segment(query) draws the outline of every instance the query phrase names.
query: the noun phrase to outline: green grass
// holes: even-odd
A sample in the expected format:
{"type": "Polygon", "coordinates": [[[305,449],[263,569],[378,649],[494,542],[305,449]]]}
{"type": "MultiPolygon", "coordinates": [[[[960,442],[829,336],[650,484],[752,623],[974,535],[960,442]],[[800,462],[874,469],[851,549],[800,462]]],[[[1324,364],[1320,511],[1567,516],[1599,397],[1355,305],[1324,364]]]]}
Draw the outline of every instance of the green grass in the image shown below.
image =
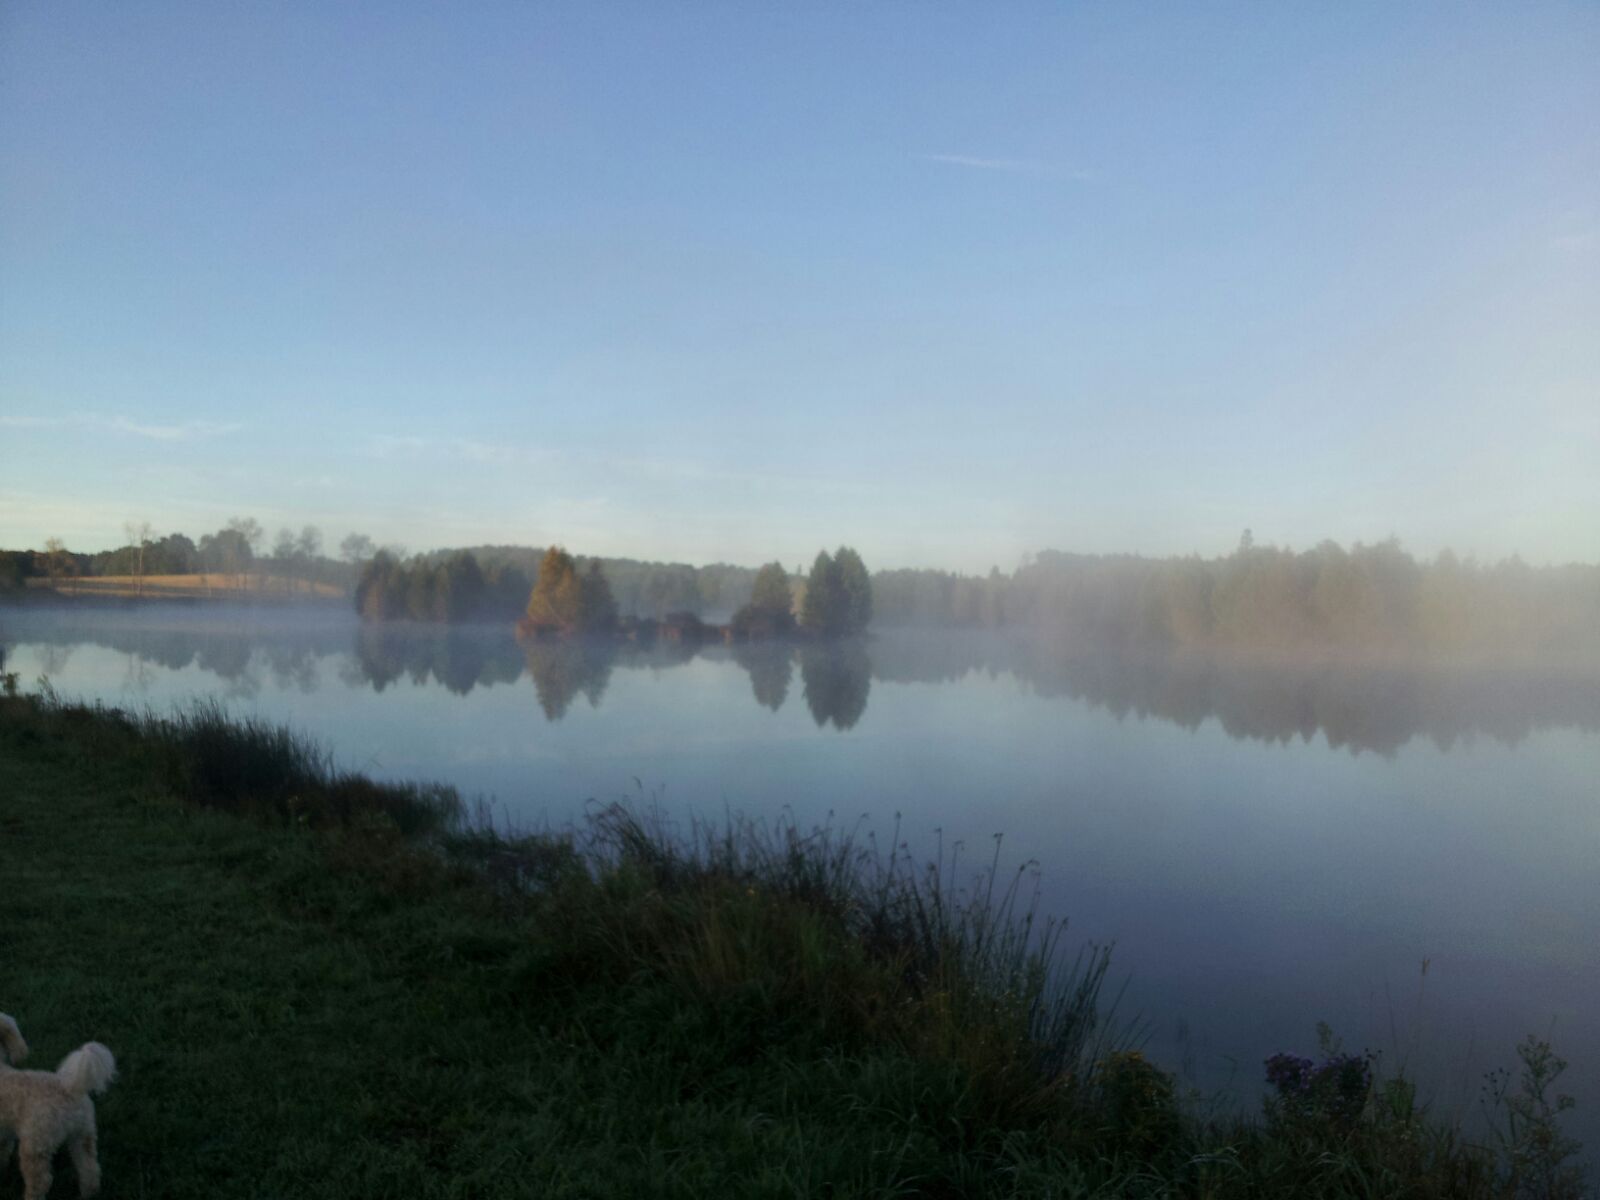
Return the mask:
{"type": "MultiPolygon", "coordinates": [[[[211,709],[153,719],[14,696],[0,699],[0,1008],[16,1016],[43,1066],[92,1037],[112,1046],[124,1073],[100,1107],[108,1197],[359,1196],[1575,1196],[1573,1180],[1537,1148],[1542,1110],[1528,1100],[1518,1154],[1475,1147],[1377,1087],[1351,1118],[1301,1106],[1257,1123],[1202,1120],[1181,1101],[1170,1078],[1107,1036],[1098,1000],[1104,954],[1069,955],[1057,930],[1033,923],[1019,878],[963,898],[946,874],[924,872],[845,835],[738,824],[675,838],[624,810],[605,810],[579,836],[506,839],[473,827],[448,789],[391,787],[337,772],[312,742],[211,709]]],[[[0,1198],[21,1194],[14,1165],[0,1172],[0,1198]]]]}

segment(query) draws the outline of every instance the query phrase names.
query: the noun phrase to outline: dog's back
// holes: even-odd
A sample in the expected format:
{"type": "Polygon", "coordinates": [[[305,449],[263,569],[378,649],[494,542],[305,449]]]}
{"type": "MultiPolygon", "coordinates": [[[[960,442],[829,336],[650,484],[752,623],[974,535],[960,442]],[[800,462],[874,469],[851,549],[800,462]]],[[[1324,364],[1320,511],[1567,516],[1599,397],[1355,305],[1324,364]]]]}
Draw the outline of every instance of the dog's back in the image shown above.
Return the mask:
{"type": "Polygon", "coordinates": [[[86,1093],[69,1087],[56,1072],[9,1070],[0,1075],[0,1130],[8,1129],[19,1135],[28,1122],[46,1118],[52,1127],[61,1127],[63,1137],[82,1126],[85,1113],[92,1120],[93,1106],[86,1093]]]}

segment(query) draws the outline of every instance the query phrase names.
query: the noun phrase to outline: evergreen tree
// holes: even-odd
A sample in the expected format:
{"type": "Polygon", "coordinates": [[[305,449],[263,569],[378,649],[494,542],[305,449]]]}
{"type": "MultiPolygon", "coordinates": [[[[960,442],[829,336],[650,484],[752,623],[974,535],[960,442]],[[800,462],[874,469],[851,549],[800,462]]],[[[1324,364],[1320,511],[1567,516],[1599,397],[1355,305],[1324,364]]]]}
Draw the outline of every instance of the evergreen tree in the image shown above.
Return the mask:
{"type": "Polygon", "coordinates": [[[528,604],[532,586],[526,574],[515,566],[500,564],[489,569],[485,574],[486,597],[484,614],[499,619],[513,619],[522,613],[528,604]]]}
{"type": "Polygon", "coordinates": [[[434,570],[424,561],[414,560],[408,571],[403,573],[407,576],[405,595],[405,615],[415,621],[428,621],[436,618],[434,570]]]}
{"type": "Polygon", "coordinates": [[[802,622],[807,629],[823,635],[836,635],[844,631],[842,625],[847,601],[836,563],[825,551],[819,551],[807,579],[807,586],[802,611],[802,622]]]}
{"type": "Polygon", "coordinates": [[[843,594],[843,609],[840,621],[844,632],[857,633],[864,631],[869,623],[872,615],[872,587],[869,575],[859,554],[852,548],[840,546],[833,559],[843,594]]]}
{"type": "Polygon", "coordinates": [[[381,551],[363,565],[355,591],[355,605],[363,620],[380,621],[404,614],[390,610],[388,600],[392,580],[399,570],[399,565],[391,554],[381,551]]]}
{"type": "Polygon", "coordinates": [[[755,578],[749,607],[761,613],[776,616],[786,616],[791,614],[793,599],[788,576],[782,564],[775,561],[761,567],[755,578]]]}
{"type": "Polygon", "coordinates": [[[832,558],[825,551],[819,553],[808,576],[802,610],[802,622],[810,630],[828,636],[837,636],[858,633],[865,629],[872,612],[872,584],[862,560],[853,549],[842,546],[832,558]]]}
{"type": "Polygon", "coordinates": [[[599,559],[591,559],[587,573],[580,579],[578,591],[579,606],[577,628],[584,633],[601,633],[613,630],[617,622],[617,605],[599,559]]]}
{"type": "Polygon", "coordinates": [[[457,551],[439,569],[435,593],[435,610],[438,619],[449,622],[469,621],[482,615],[486,591],[486,583],[475,557],[467,551],[457,551]]]}
{"type": "Polygon", "coordinates": [[[731,623],[735,634],[741,637],[767,637],[787,634],[793,630],[795,623],[793,612],[793,594],[787,574],[780,562],[773,562],[762,566],[755,579],[750,602],[741,607],[734,615],[731,623]]]}

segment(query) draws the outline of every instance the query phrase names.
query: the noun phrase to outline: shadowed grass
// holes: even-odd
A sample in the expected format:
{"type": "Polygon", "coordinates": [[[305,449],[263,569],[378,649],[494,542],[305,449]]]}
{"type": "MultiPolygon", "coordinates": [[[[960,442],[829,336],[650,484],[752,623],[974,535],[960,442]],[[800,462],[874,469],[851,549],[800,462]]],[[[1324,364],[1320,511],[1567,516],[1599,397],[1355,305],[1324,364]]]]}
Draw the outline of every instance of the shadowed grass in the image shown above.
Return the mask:
{"type": "MultiPolygon", "coordinates": [[[[1327,1103],[1315,1090],[1270,1107],[1260,1122],[1205,1117],[1157,1067],[1108,1032],[1100,1002],[1106,951],[1068,952],[1060,926],[1037,918],[1027,870],[966,878],[954,854],[925,867],[850,831],[730,820],[676,831],[653,812],[602,807],[573,832],[513,838],[469,819],[449,789],[396,787],[341,773],[313,741],[206,706],[162,718],[14,696],[0,699],[0,830],[7,854],[0,918],[5,970],[0,997],[46,1060],[93,1036],[118,1051],[125,1077],[101,1105],[108,1193],[172,1197],[307,1196],[1575,1196],[1576,1176],[1542,1147],[1549,1111],[1524,1088],[1500,1153],[1430,1119],[1394,1081],[1368,1081],[1327,1103]]],[[[15,1171],[0,1172],[0,1198],[17,1191],[15,1171]]]]}
{"type": "Polygon", "coordinates": [[[165,759],[172,790],[187,801],[210,808],[309,824],[317,828],[345,828],[377,822],[390,824],[403,838],[439,833],[460,820],[462,804],[454,790],[442,785],[378,783],[362,775],[335,769],[329,751],[307,735],[253,718],[234,718],[216,701],[200,701],[167,717],[143,716],[138,722],[140,737],[165,759]]]}
{"type": "Polygon", "coordinates": [[[4,709],[13,739],[66,737],[97,757],[129,756],[177,798],[195,806],[265,820],[328,829],[387,826],[402,837],[416,839],[439,834],[459,824],[464,810],[456,790],[440,784],[381,783],[357,773],[336,769],[330,752],[309,735],[253,717],[235,717],[216,700],[197,700],[168,714],[131,713],[98,705],[63,703],[48,688],[42,696],[8,696],[4,709]]]}

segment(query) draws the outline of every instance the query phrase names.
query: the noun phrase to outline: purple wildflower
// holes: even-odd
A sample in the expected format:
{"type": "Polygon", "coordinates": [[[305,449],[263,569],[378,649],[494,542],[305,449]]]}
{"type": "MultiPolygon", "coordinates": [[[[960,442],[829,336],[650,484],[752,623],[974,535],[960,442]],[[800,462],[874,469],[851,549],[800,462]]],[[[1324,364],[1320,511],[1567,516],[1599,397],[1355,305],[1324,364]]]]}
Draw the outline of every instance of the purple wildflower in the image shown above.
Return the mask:
{"type": "Polygon", "coordinates": [[[1316,1114],[1344,1123],[1353,1122],[1361,1116],[1371,1085],[1371,1074],[1369,1060],[1363,1055],[1333,1055],[1318,1065],[1308,1058],[1280,1053],[1265,1060],[1267,1082],[1275,1088],[1289,1115],[1308,1116],[1316,1114]]]}
{"type": "Polygon", "coordinates": [[[1280,1095],[1286,1096],[1302,1094],[1311,1087],[1313,1063],[1310,1059],[1281,1052],[1265,1060],[1267,1082],[1275,1086],[1280,1095]]]}

